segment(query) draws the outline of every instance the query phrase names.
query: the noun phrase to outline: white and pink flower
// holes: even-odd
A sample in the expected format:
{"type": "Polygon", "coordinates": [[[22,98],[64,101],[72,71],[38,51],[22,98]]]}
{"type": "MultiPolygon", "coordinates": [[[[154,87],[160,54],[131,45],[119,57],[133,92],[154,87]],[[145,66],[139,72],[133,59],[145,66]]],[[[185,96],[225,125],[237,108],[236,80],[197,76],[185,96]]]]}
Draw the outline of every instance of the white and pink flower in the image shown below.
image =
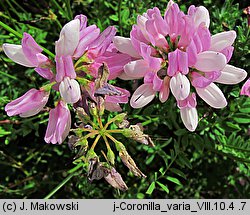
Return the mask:
{"type": "Polygon", "coordinates": [[[69,133],[71,125],[71,117],[70,112],[68,108],[66,103],[62,101],[59,101],[56,107],[56,108],[51,110],[49,116],[49,121],[46,132],[44,140],[45,140],[45,142],[54,144],[58,143],[61,144],[65,139],[69,133]]]}
{"type": "Polygon", "coordinates": [[[212,36],[209,30],[210,20],[209,13],[205,7],[201,6],[200,7],[190,6],[187,16],[181,11],[176,3],[170,0],[163,18],[158,8],[149,9],[144,15],[138,16],[137,23],[133,27],[130,34],[130,38],[118,37],[118,36],[113,39],[114,44],[120,52],[130,55],[133,60],[124,66],[124,72],[118,77],[130,80],[144,78],[144,83],[136,89],[131,98],[130,103],[132,107],[137,108],[143,107],[153,100],[158,91],[160,102],[164,102],[168,99],[170,90],[179,104],[181,104],[185,101],[195,100],[195,106],[190,106],[186,107],[179,105],[182,121],[188,130],[194,131],[198,123],[198,115],[195,107],[196,106],[195,93],[192,93],[194,88],[196,92],[206,103],[215,108],[222,108],[227,105],[227,101],[221,90],[213,83],[232,84],[236,84],[245,79],[247,75],[246,71],[228,64],[233,52],[233,46],[236,36],[235,31],[223,32],[212,36]]]}

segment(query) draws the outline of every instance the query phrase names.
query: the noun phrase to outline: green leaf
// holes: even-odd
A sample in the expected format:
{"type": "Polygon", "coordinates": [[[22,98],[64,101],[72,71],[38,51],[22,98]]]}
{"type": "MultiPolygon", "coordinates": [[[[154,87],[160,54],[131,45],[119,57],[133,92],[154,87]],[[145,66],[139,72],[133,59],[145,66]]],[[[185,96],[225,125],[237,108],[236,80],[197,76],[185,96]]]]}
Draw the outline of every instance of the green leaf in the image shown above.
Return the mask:
{"type": "Polygon", "coordinates": [[[174,168],[170,168],[169,170],[174,173],[178,175],[179,176],[180,176],[185,179],[186,179],[186,175],[181,171],[178,169],[174,168]]]}
{"type": "Polygon", "coordinates": [[[187,133],[187,129],[180,129],[176,131],[173,133],[177,136],[182,136],[187,133]]]}
{"type": "Polygon", "coordinates": [[[118,21],[119,19],[117,15],[110,15],[109,18],[114,21],[118,21]]]}
{"type": "Polygon", "coordinates": [[[0,97],[0,106],[2,106],[8,102],[9,102],[9,101],[8,97],[4,96],[2,97],[0,97]]]}
{"type": "Polygon", "coordinates": [[[182,186],[181,182],[176,178],[168,176],[167,175],[166,179],[178,185],[182,186]]]}
{"type": "Polygon", "coordinates": [[[125,7],[127,8],[124,8],[121,12],[121,18],[123,23],[127,23],[127,22],[129,18],[130,13],[129,8],[125,7]]]}
{"type": "Polygon", "coordinates": [[[231,122],[226,122],[226,125],[231,128],[238,130],[242,130],[241,129],[238,124],[235,124],[231,122]]]}
{"type": "Polygon", "coordinates": [[[157,181],[156,183],[167,193],[169,194],[169,190],[167,186],[157,181]]]}
{"type": "Polygon", "coordinates": [[[11,132],[9,131],[4,130],[0,125],[0,137],[2,137],[6,135],[11,134],[11,132]]]}
{"type": "Polygon", "coordinates": [[[144,199],[145,195],[142,193],[137,193],[137,198],[140,199],[144,199]]]}
{"type": "Polygon", "coordinates": [[[240,112],[245,113],[250,113],[250,99],[248,98],[241,106],[239,109],[240,112]]]}
{"type": "Polygon", "coordinates": [[[155,155],[156,154],[151,155],[146,161],[146,165],[150,164],[154,159],[155,155]]]}
{"type": "Polygon", "coordinates": [[[239,114],[235,114],[233,117],[234,120],[238,123],[242,124],[246,124],[250,123],[250,115],[249,114],[237,113],[239,114]]]}
{"type": "Polygon", "coordinates": [[[151,195],[155,188],[155,182],[152,182],[146,192],[146,194],[147,194],[151,195]]]}
{"type": "Polygon", "coordinates": [[[192,169],[192,166],[189,159],[187,158],[185,153],[181,152],[178,157],[178,160],[183,164],[189,168],[192,169]]]}
{"type": "Polygon", "coordinates": [[[158,145],[162,148],[164,148],[165,147],[172,142],[172,137],[166,141],[162,144],[158,145]]]}

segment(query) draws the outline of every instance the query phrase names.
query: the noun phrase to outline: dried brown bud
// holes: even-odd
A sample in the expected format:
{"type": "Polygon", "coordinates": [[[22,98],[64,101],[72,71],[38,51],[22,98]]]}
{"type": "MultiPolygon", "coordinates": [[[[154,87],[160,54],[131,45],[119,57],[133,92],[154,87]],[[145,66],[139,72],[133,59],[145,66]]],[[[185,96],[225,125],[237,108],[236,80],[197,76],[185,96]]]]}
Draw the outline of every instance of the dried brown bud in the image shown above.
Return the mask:
{"type": "Polygon", "coordinates": [[[88,172],[87,176],[89,181],[92,182],[94,180],[99,180],[104,177],[106,173],[105,173],[103,168],[102,167],[101,163],[99,161],[98,157],[93,157],[95,158],[90,158],[89,161],[88,172]]]}
{"type": "Polygon", "coordinates": [[[152,147],[154,147],[155,146],[152,140],[149,136],[150,135],[147,135],[143,133],[143,129],[141,125],[142,124],[135,124],[137,125],[133,125],[129,126],[129,129],[125,129],[123,133],[124,136],[134,139],[134,140],[143,144],[148,145],[152,147]]]}
{"type": "Polygon", "coordinates": [[[80,120],[86,124],[90,122],[88,121],[91,121],[90,116],[85,112],[84,108],[80,107],[77,107],[76,112],[77,115],[80,120]]]}
{"type": "Polygon", "coordinates": [[[118,128],[123,129],[124,128],[128,128],[130,124],[128,120],[124,119],[122,122],[116,123],[118,127],[118,128]]]}
{"type": "Polygon", "coordinates": [[[249,6],[243,10],[243,13],[247,15],[250,15],[250,6],[249,6]]]}
{"type": "Polygon", "coordinates": [[[78,142],[80,138],[74,135],[70,135],[69,137],[68,135],[68,145],[70,149],[71,150],[75,150],[73,149],[77,146],[77,142],[78,142]]]}
{"type": "Polygon", "coordinates": [[[122,94],[122,92],[118,90],[118,89],[111,85],[107,83],[105,83],[103,87],[96,89],[94,96],[103,96],[103,97],[107,95],[108,96],[121,96],[122,94]]]}
{"type": "Polygon", "coordinates": [[[123,191],[126,191],[128,188],[124,181],[123,180],[121,176],[115,169],[115,168],[112,167],[111,170],[107,170],[107,169],[105,170],[109,172],[108,173],[106,176],[104,176],[105,179],[109,184],[115,188],[119,189],[123,191]]]}
{"type": "Polygon", "coordinates": [[[142,177],[146,178],[146,174],[145,176],[139,169],[132,158],[128,153],[126,150],[121,150],[120,152],[119,150],[119,155],[123,162],[130,170],[135,176],[142,177]]]}
{"type": "Polygon", "coordinates": [[[108,67],[106,63],[103,63],[102,66],[99,67],[98,72],[98,76],[95,81],[95,90],[96,90],[103,87],[107,82],[108,80],[109,75],[109,71],[108,67]]]}
{"type": "Polygon", "coordinates": [[[104,114],[105,106],[105,99],[103,97],[99,96],[96,98],[97,102],[97,107],[99,111],[99,114],[100,116],[104,114]]]}

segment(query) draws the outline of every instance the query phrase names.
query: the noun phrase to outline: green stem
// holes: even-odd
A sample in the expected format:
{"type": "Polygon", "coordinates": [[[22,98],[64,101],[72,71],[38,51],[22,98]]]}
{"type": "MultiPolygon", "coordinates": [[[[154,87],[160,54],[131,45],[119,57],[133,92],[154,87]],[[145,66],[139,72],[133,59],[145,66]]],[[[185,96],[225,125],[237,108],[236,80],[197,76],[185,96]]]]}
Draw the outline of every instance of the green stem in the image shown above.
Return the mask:
{"type": "Polygon", "coordinates": [[[108,150],[111,150],[111,148],[109,144],[106,136],[103,136],[103,138],[105,142],[106,146],[108,150]]]}
{"type": "Polygon", "coordinates": [[[67,12],[66,14],[62,7],[58,4],[56,0],[52,0],[52,2],[64,16],[69,20],[70,20],[69,14],[67,12]]]}
{"type": "Polygon", "coordinates": [[[145,126],[154,122],[158,122],[159,121],[159,117],[155,117],[157,118],[150,118],[149,120],[145,121],[142,123],[141,122],[142,126],[145,126]]]}
{"type": "Polygon", "coordinates": [[[117,142],[120,142],[114,138],[114,137],[107,133],[106,136],[114,142],[115,145],[117,142]]]}
{"type": "Polygon", "coordinates": [[[0,74],[9,78],[16,80],[19,80],[14,76],[10,75],[4,72],[0,71],[0,74]]]}
{"type": "Polygon", "coordinates": [[[80,168],[84,166],[84,163],[82,162],[80,163],[68,171],[67,173],[70,174],[75,172],[80,168]]]}
{"type": "Polygon", "coordinates": [[[1,26],[6,30],[11,33],[20,38],[22,38],[22,34],[21,34],[13,29],[7,25],[0,21],[0,26],[1,26]]]}
{"type": "Polygon", "coordinates": [[[121,130],[117,129],[112,129],[114,130],[107,130],[108,133],[122,133],[124,131],[120,129],[121,130]]]}
{"type": "Polygon", "coordinates": [[[21,10],[25,13],[27,13],[27,11],[22,8],[24,7],[22,7],[14,0],[11,1],[21,10]]]}
{"type": "Polygon", "coordinates": [[[62,187],[74,176],[76,175],[76,172],[74,172],[70,174],[58,185],[46,196],[45,195],[44,199],[48,199],[50,198],[62,187]]]}
{"type": "Polygon", "coordinates": [[[19,13],[17,11],[9,1],[10,0],[6,0],[7,4],[8,4],[10,9],[19,17],[19,13]]]}
{"type": "MultiPolygon", "coordinates": [[[[0,27],[1,25],[4,29],[13,34],[17,37],[22,39],[22,34],[21,34],[13,29],[7,25],[0,21],[0,27]]],[[[43,50],[43,51],[53,58],[55,57],[55,55],[47,49],[40,45],[40,46],[43,50]]]]}
{"type": "Polygon", "coordinates": [[[95,150],[94,149],[99,140],[101,136],[100,133],[96,138],[94,142],[91,147],[91,150],[95,150]]]}
{"type": "Polygon", "coordinates": [[[69,18],[72,19],[73,19],[73,16],[70,4],[70,0],[67,0],[66,3],[68,14],[69,18]]]}

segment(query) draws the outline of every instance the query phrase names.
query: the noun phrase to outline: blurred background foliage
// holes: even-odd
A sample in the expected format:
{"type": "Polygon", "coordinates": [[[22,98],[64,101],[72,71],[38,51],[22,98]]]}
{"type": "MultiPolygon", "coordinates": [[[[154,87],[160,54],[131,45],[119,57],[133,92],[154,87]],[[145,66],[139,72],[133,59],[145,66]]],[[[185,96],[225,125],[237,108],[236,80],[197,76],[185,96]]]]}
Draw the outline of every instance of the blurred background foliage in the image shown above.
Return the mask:
{"type": "MultiPolygon", "coordinates": [[[[67,176],[73,167],[72,161],[75,154],[71,152],[66,143],[61,145],[47,145],[43,139],[49,114],[46,110],[38,115],[27,119],[18,117],[7,117],[3,107],[11,100],[25,93],[29,88],[42,86],[43,80],[33,70],[15,64],[4,55],[0,45],[0,194],[0,198],[43,198],[58,185],[63,185],[51,198],[250,198],[250,98],[238,95],[242,84],[231,86],[220,85],[228,101],[228,106],[222,110],[214,110],[198,98],[198,109],[200,121],[197,130],[192,133],[187,131],[182,123],[173,97],[163,104],[156,99],[143,109],[133,110],[126,104],[123,109],[128,112],[129,120],[134,123],[141,123],[145,128],[145,133],[149,134],[154,141],[156,146],[152,148],[124,139],[124,143],[141,170],[147,175],[146,179],[135,178],[117,158],[116,168],[121,174],[129,187],[127,192],[118,192],[107,185],[104,180],[88,183],[85,169],[81,170],[65,184],[61,183],[67,176]]],[[[58,38],[61,27],[76,15],[81,14],[87,15],[90,24],[96,23],[102,30],[111,25],[117,26],[118,35],[128,36],[132,25],[136,20],[137,15],[141,14],[151,7],[158,6],[163,14],[167,5],[167,0],[154,1],[150,0],[66,0],[25,0],[21,1],[13,0],[0,0],[0,21],[8,25],[20,33],[27,32],[31,34],[39,44],[45,47],[54,53],[54,43],[58,38]]],[[[194,0],[182,1],[178,0],[180,7],[185,12],[190,5],[203,5],[209,9],[211,18],[211,34],[226,30],[235,30],[238,34],[235,44],[235,51],[230,64],[243,68],[250,72],[250,38],[247,17],[242,11],[250,4],[248,0],[238,1],[228,0],[224,1],[212,0],[198,1],[194,0]]],[[[20,39],[0,27],[0,43],[11,43],[20,44],[20,39]]],[[[124,82],[118,80],[119,84],[132,92],[138,83],[134,82],[124,82]]],[[[52,98],[47,105],[52,108],[53,104],[52,98]]],[[[114,113],[106,113],[112,117],[114,113]]]]}

